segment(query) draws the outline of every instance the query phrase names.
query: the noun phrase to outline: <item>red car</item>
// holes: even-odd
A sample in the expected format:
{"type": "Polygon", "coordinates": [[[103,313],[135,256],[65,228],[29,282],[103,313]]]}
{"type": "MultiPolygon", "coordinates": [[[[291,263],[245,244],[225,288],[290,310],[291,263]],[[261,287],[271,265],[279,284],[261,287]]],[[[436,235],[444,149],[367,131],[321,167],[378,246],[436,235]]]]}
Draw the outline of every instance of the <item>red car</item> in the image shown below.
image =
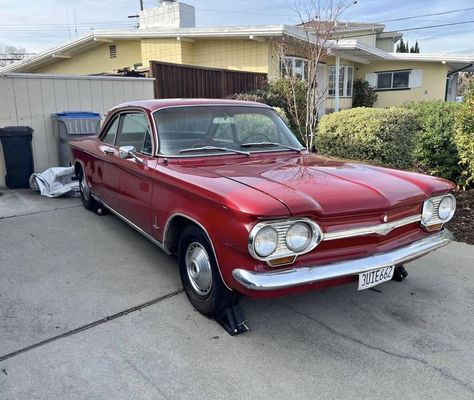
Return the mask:
{"type": "Polygon", "coordinates": [[[89,209],[107,208],[169,254],[177,254],[182,282],[187,296],[195,308],[205,315],[230,319],[243,329],[236,307],[241,294],[253,297],[275,297],[356,281],[360,290],[393,279],[402,280],[406,274],[403,264],[449,243],[452,235],[442,226],[452,218],[455,210],[454,185],[442,179],[409,172],[329,159],[307,152],[277,113],[271,107],[258,103],[226,100],[180,99],[140,101],[121,105],[111,109],[97,139],[71,142],[83,205],[89,209]]]}

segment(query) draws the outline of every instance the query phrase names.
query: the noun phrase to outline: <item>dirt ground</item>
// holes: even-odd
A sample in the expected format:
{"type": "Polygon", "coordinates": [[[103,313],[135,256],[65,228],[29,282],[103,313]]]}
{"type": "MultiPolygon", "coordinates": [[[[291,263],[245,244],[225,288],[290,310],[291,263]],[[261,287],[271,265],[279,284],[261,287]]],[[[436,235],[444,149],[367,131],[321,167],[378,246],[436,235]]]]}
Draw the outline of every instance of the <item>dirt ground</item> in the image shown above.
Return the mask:
{"type": "Polygon", "coordinates": [[[454,234],[457,241],[467,243],[473,245],[474,243],[474,189],[464,191],[458,191],[454,193],[457,201],[457,206],[455,215],[452,221],[447,226],[454,234]]]}

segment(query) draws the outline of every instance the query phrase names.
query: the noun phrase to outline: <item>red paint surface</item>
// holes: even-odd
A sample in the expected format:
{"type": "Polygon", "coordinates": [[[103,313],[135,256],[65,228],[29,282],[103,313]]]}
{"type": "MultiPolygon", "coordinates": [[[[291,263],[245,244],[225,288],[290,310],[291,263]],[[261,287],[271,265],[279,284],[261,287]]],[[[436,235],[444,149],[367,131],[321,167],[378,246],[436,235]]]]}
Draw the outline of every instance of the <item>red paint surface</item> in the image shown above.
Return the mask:
{"type": "MultiPolygon", "coordinates": [[[[212,241],[223,277],[227,285],[253,297],[270,297],[290,294],[353,281],[350,277],[278,291],[254,292],[241,287],[232,277],[232,269],[239,268],[260,271],[275,269],[251,257],[247,249],[248,233],[258,221],[292,217],[306,217],[314,219],[325,232],[383,223],[382,219],[387,213],[389,221],[421,213],[422,202],[430,196],[448,192],[454,188],[453,184],[445,180],[414,173],[359,164],[330,160],[313,154],[284,151],[251,154],[249,157],[231,154],[190,158],[154,157],[143,156],[144,165],[137,164],[133,159],[122,160],[118,156],[118,148],[112,156],[102,153],[103,144],[99,139],[71,142],[74,158],[84,165],[87,179],[94,194],[161,243],[165,226],[173,214],[183,214],[199,222],[207,231],[212,241]],[[160,229],[154,229],[155,218],[160,229]]],[[[406,245],[428,234],[416,223],[396,229],[385,236],[369,235],[361,237],[323,242],[310,253],[300,256],[291,267],[311,266],[368,255],[406,245]]],[[[149,115],[151,129],[155,130],[150,113],[164,107],[221,104],[264,106],[256,103],[225,100],[157,100],[128,103],[112,109],[104,125],[117,112],[125,108],[141,109],[149,115]]]]}

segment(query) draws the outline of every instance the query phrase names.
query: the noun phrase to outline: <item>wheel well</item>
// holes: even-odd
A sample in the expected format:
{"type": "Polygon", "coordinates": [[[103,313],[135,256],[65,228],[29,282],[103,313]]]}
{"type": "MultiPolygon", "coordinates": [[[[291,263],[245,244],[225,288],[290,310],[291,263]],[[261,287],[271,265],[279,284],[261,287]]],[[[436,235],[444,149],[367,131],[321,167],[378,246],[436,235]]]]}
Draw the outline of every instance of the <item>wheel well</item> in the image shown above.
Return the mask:
{"type": "MultiPolygon", "coordinates": [[[[166,230],[166,236],[164,240],[167,250],[173,253],[178,250],[178,245],[181,234],[187,226],[195,226],[201,230],[203,230],[201,226],[189,219],[183,216],[177,215],[170,221],[166,230]]],[[[204,232],[207,236],[206,232],[204,232]]]]}
{"type": "Polygon", "coordinates": [[[74,169],[76,177],[79,178],[80,176],[79,177],[81,170],[82,172],[82,166],[80,162],[76,161],[74,165],[74,169]]]}

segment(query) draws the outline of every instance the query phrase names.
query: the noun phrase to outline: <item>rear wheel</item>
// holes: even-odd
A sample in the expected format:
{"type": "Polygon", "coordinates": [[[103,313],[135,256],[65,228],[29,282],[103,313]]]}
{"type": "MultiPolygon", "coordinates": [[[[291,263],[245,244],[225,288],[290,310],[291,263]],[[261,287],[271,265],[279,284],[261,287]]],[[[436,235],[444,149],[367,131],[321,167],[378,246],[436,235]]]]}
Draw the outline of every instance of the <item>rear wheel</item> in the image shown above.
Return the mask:
{"type": "Polygon", "coordinates": [[[79,187],[81,200],[84,207],[89,210],[94,211],[97,207],[97,202],[92,196],[89,186],[82,167],[80,167],[78,171],[77,177],[79,182],[79,187]]]}
{"type": "Polygon", "coordinates": [[[198,311],[207,316],[216,317],[227,307],[238,303],[240,295],[228,289],[223,282],[218,269],[214,254],[207,237],[200,228],[193,226],[188,226],[184,231],[179,241],[178,254],[179,267],[182,283],[188,298],[192,304],[198,311]]]}

